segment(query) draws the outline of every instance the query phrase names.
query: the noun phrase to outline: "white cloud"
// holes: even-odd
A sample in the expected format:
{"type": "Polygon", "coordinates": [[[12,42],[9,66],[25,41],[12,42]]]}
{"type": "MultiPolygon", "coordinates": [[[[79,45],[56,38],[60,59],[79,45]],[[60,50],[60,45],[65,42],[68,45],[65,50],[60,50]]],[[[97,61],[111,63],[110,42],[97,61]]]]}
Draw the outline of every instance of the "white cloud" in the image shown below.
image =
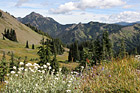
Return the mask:
{"type": "Polygon", "coordinates": [[[128,9],[136,6],[132,5],[126,5],[122,7],[125,9],[128,9]]]}
{"type": "Polygon", "coordinates": [[[29,1],[30,0],[18,0],[18,1],[15,6],[18,7],[25,3],[29,1]]]}
{"type": "Polygon", "coordinates": [[[114,14],[108,17],[107,21],[111,23],[118,22],[133,22],[140,21],[140,12],[129,11],[126,11],[122,12],[118,14],[114,14]]]}
{"type": "Polygon", "coordinates": [[[59,6],[58,9],[51,9],[50,11],[53,13],[58,14],[65,13],[75,10],[84,10],[88,8],[99,8],[97,9],[109,8],[123,5],[127,2],[125,2],[121,0],[81,0],[78,2],[69,2],[59,6]]]}

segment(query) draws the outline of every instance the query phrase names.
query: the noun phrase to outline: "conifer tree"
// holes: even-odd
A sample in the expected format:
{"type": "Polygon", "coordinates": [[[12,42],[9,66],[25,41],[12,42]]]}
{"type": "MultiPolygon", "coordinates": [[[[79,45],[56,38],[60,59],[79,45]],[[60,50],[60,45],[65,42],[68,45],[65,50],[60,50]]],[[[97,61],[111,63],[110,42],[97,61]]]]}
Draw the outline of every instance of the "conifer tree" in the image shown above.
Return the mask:
{"type": "Polygon", "coordinates": [[[79,61],[80,60],[80,56],[78,46],[78,42],[77,40],[74,44],[73,54],[74,58],[74,61],[79,61]]]}
{"type": "Polygon", "coordinates": [[[50,59],[51,54],[51,50],[49,42],[49,40],[46,40],[46,42],[44,41],[44,37],[41,41],[41,45],[42,44],[39,48],[38,46],[39,50],[37,54],[39,55],[40,59],[40,61],[38,63],[41,65],[43,65],[47,63],[48,61],[50,64],[51,58],[50,59]]]}
{"type": "Polygon", "coordinates": [[[26,45],[25,48],[29,48],[28,41],[26,41],[26,45]]]}
{"type": "Polygon", "coordinates": [[[103,52],[102,50],[103,54],[102,52],[103,59],[111,59],[112,53],[112,46],[111,42],[109,38],[109,34],[108,31],[104,31],[103,33],[103,37],[102,42],[103,52]]]}
{"type": "Polygon", "coordinates": [[[120,58],[124,58],[126,55],[126,48],[125,43],[123,38],[121,41],[119,52],[119,56],[120,58]]]}
{"type": "Polygon", "coordinates": [[[94,41],[94,49],[92,50],[95,50],[93,56],[94,56],[95,64],[95,66],[98,62],[99,64],[102,57],[102,46],[98,37],[97,40],[94,41]]]}
{"type": "Polygon", "coordinates": [[[34,44],[32,44],[32,49],[35,49],[34,44]]]}
{"type": "Polygon", "coordinates": [[[53,70],[54,68],[56,73],[59,69],[59,64],[56,58],[56,48],[54,43],[54,57],[52,61],[51,62],[51,66],[53,70]]]}

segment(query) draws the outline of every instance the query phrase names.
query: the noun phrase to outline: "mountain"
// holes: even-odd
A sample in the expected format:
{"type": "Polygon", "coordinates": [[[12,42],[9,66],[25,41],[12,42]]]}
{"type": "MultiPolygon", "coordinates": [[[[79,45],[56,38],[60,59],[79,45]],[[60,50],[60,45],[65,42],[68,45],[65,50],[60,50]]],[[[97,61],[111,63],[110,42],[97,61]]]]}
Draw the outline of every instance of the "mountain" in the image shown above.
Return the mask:
{"type": "Polygon", "coordinates": [[[57,38],[61,39],[64,43],[68,44],[73,42],[77,40],[80,42],[82,41],[91,40],[95,40],[97,37],[102,35],[103,31],[109,31],[109,36],[112,41],[113,44],[115,49],[118,50],[119,48],[120,42],[122,38],[125,40],[126,46],[128,50],[130,50],[140,45],[140,24],[134,23],[129,26],[128,25],[130,24],[126,23],[110,24],[95,22],[90,22],[85,24],[81,23],[77,24],[70,24],[62,25],[57,22],[51,18],[41,16],[40,14],[34,12],[30,14],[23,18],[20,18],[19,22],[20,21],[25,24],[29,24],[28,23],[32,24],[32,25],[37,27],[42,30],[42,31],[47,32],[52,36],[56,38],[57,38]],[[120,24],[122,25],[117,25],[120,24]],[[51,27],[50,25],[51,23],[51,27]]]}
{"type": "Polygon", "coordinates": [[[25,24],[29,24],[29,23],[34,26],[38,28],[44,32],[46,32],[50,35],[53,36],[54,34],[52,33],[56,32],[59,27],[60,26],[62,26],[60,24],[53,19],[49,17],[44,17],[41,15],[37,13],[34,12],[30,13],[30,14],[23,18],[17,18],[19,21],[25,24]]]}
{"type": "Polygon", "coordinates": [[[138,22],[127,23],[129,22],[119,22],[114,24],[116,24],[124,26],[131,26],[135,24],[139,24],[140,22],[140,21],[136,21],[138,22]]]}
{"type": "MultiPolygon", "coordinates": [[[[1,28],[0,33],[3,33],[5,29],[13,29],[15,30],[18,42],[22,44],[25,44],[28,39],[29,43],[30,44],[39,44],[39,43],[42,38],[42,36],[37,33],[29,28],[29,27],[26,26],[20,22],[13,16],[12,17],[9,13],[5,12],[2,12],[4,11],[0,10],[0,15],[1,13],[0,20],[0,30],[1,28]]],[[[2,39],[2,34],[0,34],[0,39],[2,39]]]]}

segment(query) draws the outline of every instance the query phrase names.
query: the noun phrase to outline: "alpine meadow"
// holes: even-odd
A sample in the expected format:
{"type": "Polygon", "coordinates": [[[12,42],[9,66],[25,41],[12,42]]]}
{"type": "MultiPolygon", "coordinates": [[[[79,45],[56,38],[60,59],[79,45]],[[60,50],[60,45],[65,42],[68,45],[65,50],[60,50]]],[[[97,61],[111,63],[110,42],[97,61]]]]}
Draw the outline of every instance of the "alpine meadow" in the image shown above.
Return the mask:
{"type": "Polygon", "coordinates": [[[0,93],[140,93],[140,10],[140,0],[71,0],[25,0],[5,0],[0,2],[0,93]]]}

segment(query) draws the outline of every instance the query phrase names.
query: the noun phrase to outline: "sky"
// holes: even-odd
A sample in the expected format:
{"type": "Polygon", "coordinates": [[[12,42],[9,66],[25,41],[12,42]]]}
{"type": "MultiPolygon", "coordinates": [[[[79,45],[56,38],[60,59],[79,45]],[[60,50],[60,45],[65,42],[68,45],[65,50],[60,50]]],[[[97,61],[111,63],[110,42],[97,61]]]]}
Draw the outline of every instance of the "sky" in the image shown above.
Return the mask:
{"type": "Polygon", "coordinates": [[[24,17],[34,11],[34,12],[39,13],[45,17],[50,17],[62,24],[82,23],[87,23],[91,21],[96,22],[110,23],[123,22],[133,22],[140,21],[140,0],[0,0],[0,9],[6,12],[8,12],[16,17],[24,17]]]}

